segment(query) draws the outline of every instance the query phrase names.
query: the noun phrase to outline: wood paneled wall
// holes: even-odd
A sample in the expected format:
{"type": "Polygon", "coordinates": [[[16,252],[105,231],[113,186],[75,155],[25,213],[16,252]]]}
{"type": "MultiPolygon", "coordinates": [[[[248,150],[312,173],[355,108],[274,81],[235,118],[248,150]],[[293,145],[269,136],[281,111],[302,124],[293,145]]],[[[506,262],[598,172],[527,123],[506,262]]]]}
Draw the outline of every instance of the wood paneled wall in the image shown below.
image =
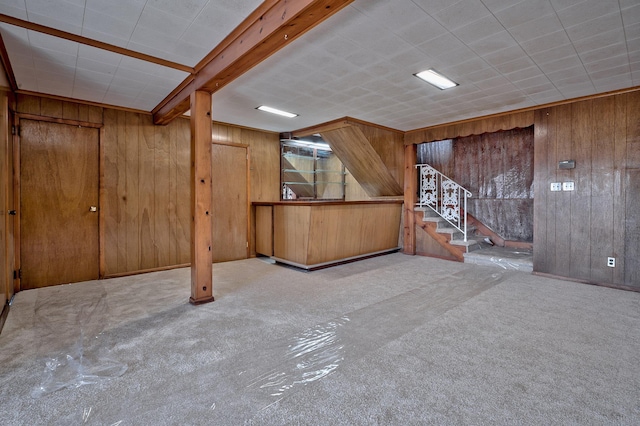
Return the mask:
{"type": "Polygon", "coordinates": [[[533,242],[533,161],[534,149],[533,127],[527,128],[481,134],[418,145],[418,162],[429,164],[472,192],[472,197],[468,202],[468,212],[507,241],[533,242]]]}
{"type": "Polygon", "coordinates": [[[534,271],[602,284],[640,289],[640,92],[631,92],[538,110],[535,114],[535,194],[534,271]],[[575,182],[575,192],[550,192],[551,182],[575,182]],[[576,161],[575,169],[558,170],[558,161],[571,159],[576,161]],[[616,257],[616,268],[607,267],[607,257],[616,257]]]}
{"type": "MultiPolygon", "coordinates": [[[[104,174],[101,182],[104,246],[105,275],[111,276],[190,263],[190,186],[189,182],[190,142],[190,125],[188,120],[180,118],[165,126],[153,126],[151,115],[91,106],[41,97],[20,95],[17,102],[17,112],[42,116],[103,124],[101,139],[104,167],[104,174]]],[[[214,123],[213,136],[214,141],[248,145],[250,154],[250,201],[279,201],[279,134],[214,123]]],[[[255,235],[252,231],[252,247],[255,235]]]]}
{"type": "Polygon", "coordinates": [[[356,126],[346,126],[321,132],[322,138],[329,143],[333,151],[371,197],[394,196],[402,196],[402,187],[392,173],[360,127],[356,126]]]}
{"type": "Polygon", "coordinates": [[[190,145],[190,122],[185,119],[178,119],[166,126],[154,126],[150,115],[106,109],[104,113],[103,147],[105,168],[103,181],[105,192],[102,209],[104,216],[104,247],[106,274],[109,275],[190,263],[190,183],[189,179],[190,145]]]}
{"type": "Polygon", "coordinates": [[[359,128],[381,159],[398,184],[403,188],[404,182],[404,134],[401,132],[396,132],[376,126],[370,126],[363,123],[354,122],[352,125],[359,128]]]}

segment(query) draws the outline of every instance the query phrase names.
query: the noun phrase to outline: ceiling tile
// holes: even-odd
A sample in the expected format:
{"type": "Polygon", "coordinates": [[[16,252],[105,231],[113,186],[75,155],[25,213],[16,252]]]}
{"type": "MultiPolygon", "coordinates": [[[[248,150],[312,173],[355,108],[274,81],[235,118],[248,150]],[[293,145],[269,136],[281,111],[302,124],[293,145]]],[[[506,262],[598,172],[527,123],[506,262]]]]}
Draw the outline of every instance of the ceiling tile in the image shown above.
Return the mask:
{"type": "Polygon", "coordinates": [[[610,31],[605,32],[586,38],[577,41],[573,43],[578,53],[579,54],[614,45],[625,45],[625,37],[624,32],[621,28],[617,28],[610,31]]]}
{"type": "MultiPolygon", "coordinates": [[[[528,67],[514,70],[514,71],[504,73],[505,77],[515,84],[520,88],[520,81],[527,80],[531,78],[538,77],[542,76],[542,71],[535,65],[533,65],[528,67]]],[[[501,68],[497,67],[499,70],[501,68]]]]}
{"type": "Polygon", "coordinates": [[[30,21],[47,25],[42,20],[43,17],[48,21],[58,21],[69,25],[76,28],[81,28],[84,14],[84,7],[64,0],[24,0],[27,7],[27,13],[30,21]]]}
{"type": "Polygon", "coordinates": [[[501,32],[504,31],[504,27],[499,22],[493,15],[489,15],[453,30],[451,32],[463,42],[467,44],[480,39],[483,39],[501,32]]]}
{"type": "Polygon", "coordinates": [[[412,24],[400,26],[395,32],[397,35],[409,43],[416,45],[446,34],[449,32],[443,26],[430,16],[426,15],[421,21],[412,24]]]}
{"type": "Polygon", "coordinates": [[[618,2],[597,0],[586,0],[565,9],[560,10],[556,13],[564,26],[569,27],[585,22],[587,22],[602,16],[619,11],[619,7],[618,2]]]}
{"type": "Polygon", "coordinates": [[[631,4],[627,7],[622,9],[621,13],[624,24],[627,25],[640,22],[640,3],[634,3],[636,4],[631,4]]]}
{"type": "Polygon", "coordinates": [[[548,0],[527,0],[508,7],[495,13],[495,15],[505,28],[509,29],[540,17],[552,15],[555,15],[555,11],[548,0]]]}
{"type": "Polygon", "coordinates": [[[613,91],[623,89],[633,85],[632,75],[630,73],[623,75],[619,75],[612,77],[604,79],[598,80],[594,80],[594,84],[596,88],[596,90],[604,92],[613,91]]]}
{"type": "Polygon", "coordinates": [[[516,46],[517,42],[513,38],[506,30],[500,32],[479,40],[469,43],[469,45],[478,55],[486,55],[509,47],[516,46]]]}
{"type": "Polygon", "coordinates": [[[0,5],[0,13],[15,17],[24,20],[28,20],[26,9],[23,1],[15,0],[9,2],[3,1],[0,5]]]}
{"type": "Polygon", "coordinates": [[[134,30],[136,22],[122,20],[102,13],[87,9],[85,14],[83,34],[84,36],[89,28],[93,31],[100,33],[107,34],[112,37],[123,40],[117,45],[126,45],[126,43],[130,38],[134,30]]]}
{"type": "Polygon", "coordinates": [[[85,14],[90,11],[92,13],[110,17],[121,21],[128,22],[133,24],[137,23],[146,3],[146,0],[111,0],[107,1],[101,0],[86,0],[86,9],[85,14]]]}
{"type": "Polygon", "coordinates": [[[535,53],[528,55],[538,64],[543,64],[556,61],[562,59],[569,57],[575,57],[576,53],[575,48],[570,44],[565,44],[545,50],[535,53]]]}
{"type": "Polygon", "coordinates": [[[574,67],[552,72],[545,74],[554,84],[564,82],[569,79],[575,79],[570,82],[589,80],[585,68],[581,65],[579,65],[574,67]]]}
{"type": "Polygon", "coordinates": [[[459,39],[450,33],[447,33],[426,42],[418,45],[417,48],[428,56],[436,57],[450,51],[464,49],[467,47],[459,39]]]}
{"type": "Polygon", "coordinates": [[[480,0],[463,0],[454,3],[448,7],[433,15],[434,18],[444,27],[451,31],[452,30],[467,25],[484,17],[489,17],[491,13],[480,0]]]}
{"type": "Polygon", "coordinates": [[[625,45],[618,44],[597,49],[585,52],[580,54],[580,58],[583,63],[587,63],[599,61],[620,55],[624,54],[627,50],[625,45]]]}
{"type": "MultiPolygon", "coordinates": [[[[570,45],[570,40],[564,30],[554,32],[540,37],[531,39],[525,42],[521,42],[520,44],[525,51],[530,55],[540,54],[542,52],[555,49],[561,46],[565,46],[570,45]]],[[[573,49],[574,54],[575,54],[575,50],[573,49]]]]}
{"type": "MultiPolygon", "coordinates": [[[[156,8],[152,7],[147,4],[144,9],[136,26],[136,30],[142,28],[150,30],[153,32],[161,32],[165,38],[171,38],[169,39],[179,38],[184,33],[191,23],[192,22],[188,20],[156,8]]],[[[133,41],[142,42],[139,40],[133,39],[133,41]]]]}
{"type": "Polygon", "coordinates": [[[522,24],[512,27],[508,29],[509,33],[519,42],[525,42],[529,40],[537,38],[543,35],[554,33],[560,31],[565,31],[560,21],[555,14],[553,15],[549,15],[535,19],[529,20],[522,24]]]}
{"type": "Polygon", "coordinates": [[[519,45],[514,45],[504,49],[493,52],[484,56],[485,61],[490,64],[496,67],[502,64],[510,63],[514,63],[514,61],[519,61],[520,64],[526,63],[531,64],[530,60],[526,54],[519,45]]]}
{"type": "Polygon", "coordinates": [[[147,5],[164,11],[169,14],[183,18],[190,21],[194,20],[208,2],[208,0],[148,0],[147,5]]]}
{"type": "Polygon", "coordinates": [[[619,11],[607,15],[601,16],[593,20],[589,21],[566,28],[566,31],[570,39],[575,42],[582,39],[595,36],[603,32],[609,31],[614,29],[618,29],[622,30],[622,18],[619,11]]]}
{"type": "Polygon", "coordinates": [[[354,3],[353,7],[370,18],[372,21],[376,22],[379,26],[383,26],[393,31],[418,21],[425,15],[425,12],[411,0],[397,0],[392,2],[374,1],[354,3]]]}
{"type": "Polygon", "coordinates": [[[579,58],[575,55],[570,56],[566,56],[561,59],[549,62],[538,62],[539,68],[545,73],[550,73],[580,66],[583,65],[579,58]]]}

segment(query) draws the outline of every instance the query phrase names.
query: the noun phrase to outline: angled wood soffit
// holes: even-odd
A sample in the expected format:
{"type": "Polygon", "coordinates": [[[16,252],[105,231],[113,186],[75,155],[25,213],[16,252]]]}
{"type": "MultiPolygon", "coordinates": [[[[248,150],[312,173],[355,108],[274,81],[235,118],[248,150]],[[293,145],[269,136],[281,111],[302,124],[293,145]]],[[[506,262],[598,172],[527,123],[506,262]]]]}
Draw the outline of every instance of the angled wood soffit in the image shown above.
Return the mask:
{"type": "Polygon", "coordinates": [[[324,140],[328,142],[334,152],[370,197],[393,196],[400,196],[404,193],[402,188],[389,171],[377,152],[362,131],[357,127],[349,125],[320,132],[324,140]]]}

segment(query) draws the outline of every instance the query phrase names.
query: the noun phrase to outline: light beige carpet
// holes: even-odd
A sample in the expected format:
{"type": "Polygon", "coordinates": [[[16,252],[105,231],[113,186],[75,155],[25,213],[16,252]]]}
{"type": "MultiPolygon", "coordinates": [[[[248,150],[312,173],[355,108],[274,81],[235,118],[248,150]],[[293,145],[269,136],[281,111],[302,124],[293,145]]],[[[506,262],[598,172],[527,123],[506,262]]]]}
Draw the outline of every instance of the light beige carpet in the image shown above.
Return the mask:
{"type": "Polygon", "coordinates": [[[162,424],[457,424],[640,424],[640,294],[538,277],[521,272],[394,254],[308,273],[253,259],[214,265],[214,303],[196,307],[189,305],[189,269],[184,269],[28,291],[18,293],[0,339],[0,423],[14,425],[57,424],[135,425],[162,424]]]}

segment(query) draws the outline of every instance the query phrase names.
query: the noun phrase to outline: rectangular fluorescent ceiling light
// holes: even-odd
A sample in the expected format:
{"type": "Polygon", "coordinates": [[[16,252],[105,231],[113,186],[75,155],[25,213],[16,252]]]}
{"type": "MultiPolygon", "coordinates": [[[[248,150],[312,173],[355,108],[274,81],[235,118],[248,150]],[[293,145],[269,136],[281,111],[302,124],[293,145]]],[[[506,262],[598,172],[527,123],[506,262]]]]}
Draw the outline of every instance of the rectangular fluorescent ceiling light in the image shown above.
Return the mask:
{"type": "Polygon", "coordinates": [[[289,118],[293,118],[298,116],[298,114],[296,114],[280,110],[267,106],[262,105],[256,108],[256,109],[274,114],[280,115],[289,118]]]}
{"type": "Polygon", "coordinates": [[[414,75],[419,78],[437,87],[442,90],[451,88],[457,86],[458,84],[438,73],[432,69],[428,69],[428,70],[420,72],[414,75]]]}

